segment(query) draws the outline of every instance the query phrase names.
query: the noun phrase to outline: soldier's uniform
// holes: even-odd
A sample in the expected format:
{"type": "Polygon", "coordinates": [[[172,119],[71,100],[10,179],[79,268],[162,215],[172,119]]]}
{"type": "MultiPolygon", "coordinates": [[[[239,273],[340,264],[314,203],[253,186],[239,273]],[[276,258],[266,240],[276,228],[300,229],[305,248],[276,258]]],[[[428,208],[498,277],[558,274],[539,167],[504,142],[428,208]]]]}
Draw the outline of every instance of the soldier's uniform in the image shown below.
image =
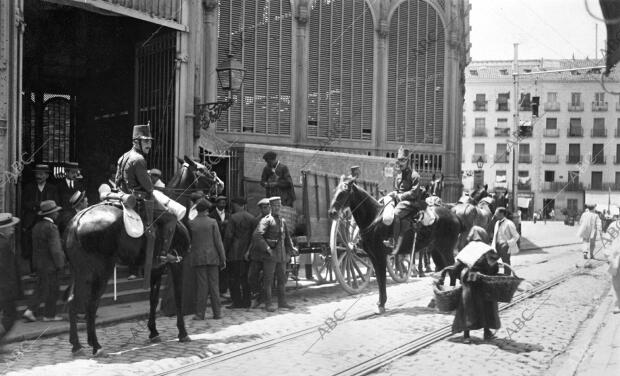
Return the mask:
{"type": "MultiPolygon", "coordinates": [[[[290,256],[296,252],[289,234],[285,221],[280,215],[268,214],[260,220],[254,235],[256,251],[260,250],[263,256],[262,257],[264,276],[264,290],[265,306],[268,311],[273,311],[276,309],[271,306],[271,288],[275,274],[277,284],[278,298],[278,306],[281,308],[294,308],[287,304],[285,295],[286,273],[285,269],[290,256]]],[[[280,197],[272,197],[269,201],[272,206],[276,202],[280,204],[280,197]]]]}
{"type": "MultiPolygon", "coordinates": [[[[156,243],[161,246],[159,254],[165,256],[171,244],[176,226],[176,216],[167,211],[160,203],[153,199],[152,195],[154,188],[150,177],[148,173],[147,165],[145,157],[139,148],[135,145],[118,160],[117,167],[117,172],[115,181],[117,188],[125,193],[134,195],[138,201],[143,203],[143,209],[139,212],[146,220],[147,226],[151,224],[154,218],[161,231],[161,241],[156,243]]],[[[135,125],[133,131],[133,139],[152,140],[150,129],[150,125],[135,125]]]]}

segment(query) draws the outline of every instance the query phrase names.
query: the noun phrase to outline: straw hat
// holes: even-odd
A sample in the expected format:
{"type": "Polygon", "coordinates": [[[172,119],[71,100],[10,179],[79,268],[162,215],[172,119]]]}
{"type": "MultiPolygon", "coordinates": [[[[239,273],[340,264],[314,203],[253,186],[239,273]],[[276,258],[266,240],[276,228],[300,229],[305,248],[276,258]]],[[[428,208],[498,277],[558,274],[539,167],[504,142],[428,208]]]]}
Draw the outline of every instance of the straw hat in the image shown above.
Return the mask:
{"type": "Polygon", "coordinates": [[[57,205],[54,200],[45,200],[47,201],[42,201],[40,204],[40,210],[37,214],[41,216],[43,216],[62,210],[62,207],[57,206],[57,205]]]}
{"type": "Polygon", "coordinates": [[[20,222],[19,218],[15,217],[10,213],[0,213],[0,228],[4,228],[6,227],[13,226],[20,222]]]}

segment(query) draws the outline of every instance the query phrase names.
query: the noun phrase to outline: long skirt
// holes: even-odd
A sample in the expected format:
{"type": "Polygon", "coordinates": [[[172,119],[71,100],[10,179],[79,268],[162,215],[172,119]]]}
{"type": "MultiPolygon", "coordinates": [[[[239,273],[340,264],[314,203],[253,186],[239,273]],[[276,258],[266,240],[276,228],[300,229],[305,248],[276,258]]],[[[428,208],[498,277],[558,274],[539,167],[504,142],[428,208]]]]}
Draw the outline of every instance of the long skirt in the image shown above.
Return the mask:
{"type": "Polygon", "coordinates": [[[452,327],[452,332],[457,333],[466,330],[476,330],[485,328],[494,329],[499,329],[501,326],[498,310],[498,303],[494,301],[488,301],[484,299],[478,282],[464,282],[461,300],[456,312],[452,327]]]}

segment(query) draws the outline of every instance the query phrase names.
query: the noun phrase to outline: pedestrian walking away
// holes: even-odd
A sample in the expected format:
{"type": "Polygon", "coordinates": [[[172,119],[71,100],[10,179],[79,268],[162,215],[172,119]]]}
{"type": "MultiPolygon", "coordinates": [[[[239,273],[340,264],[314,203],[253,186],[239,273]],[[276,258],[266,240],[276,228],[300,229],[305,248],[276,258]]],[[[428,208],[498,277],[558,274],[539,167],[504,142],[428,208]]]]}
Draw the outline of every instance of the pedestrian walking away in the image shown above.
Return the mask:
{"type": "Polygon", "coordinates": [[[219,270],[226,268],[226,257],[218,226],[215,220],[209,217],[208,212],[210,205],[208,201],[204,198],[199,200],[196,208],[198,212],[197,217],[189,222],[189,228],[191,236],[191,266],[196,270],[197,282],[196,311],[194,317],[195,320],[204,320],[207,301],[207,297],[210,297],[212,310],[214,319],[221,319],[221,306],[219,292],[219,270]]]}
{"type": "Polygon", "coordinates": [[[57,227],[54,222],[58,217],[61,207],[57,206],[55,202],[51,200],[41,202],[39,214],[42,219],[36,223],[32,231],[33,243],[33,258],[36,264],[38,282],[36,290],[28,307],[23,314],[24,318],[29,321],[36,321],[35,315],[41,303],[45,303],[44,316],[42,321],[59,321],[63,319],[56,314],[56,305],[59,289],[59,284],[58,275],[65,264],[65,255],[62,248],[60,235],[57,227]]]}
{"type": "Polygon", "coordinates": [[[578,235],[582,242],[582,250],[584,259],[588,259],[588,254],[591,259],[594,258],[594,250],[597,237],[597,234],[602,231],[602,223],[600,217],[594,210],[595,205],[586,204],[586,208],[581,216],[579,223],[578,235]]]}
{"type": "Polygon", "coordinates": [[[248,271],[249,263],[244,257],[250,245],[253,233],[256,227],[255,217],[245,210],[245,200],[241,198],[235,198],[232,202],[233,213],[226,228],[225,245],[229,286],[232,302],[227,308],[250,308],[250,293],[248,279],[248,271]]]}
{"type": "MultiPolygon", "coordinates": [[[[511,264],[511,256],[519,252],[519,248],[517,242],[520,238],[515,225],[513,222],[506,218],[506,208],[500,207],[496,209],[494,217],[497,219],[494,229],[493,239],[491,247],[496,250],[498,254],[501,258],[503,263],[509,265],[511,264]]],[[[509,268],[504,268],[504,275],[511,275],[509,268]]]]}
{"type": "Polygon", "coordinates": [[[0,311],[1,315],[0,328],[0,345],[2,340],[12,328],[17,318],[17,313],[16,304],[21,295],[20,277],[15,249],[15,236],[14,238],[15,227],[20,221],[18,217],[13,217],[11,213],[0,213],[0,311]]]}
{"type": "Polygon", "coordinates": [[[462,287],[462,293],[452,326],[452,333],[464,332],[464,343],[471,343],[470,330],[484,329],[483,335],[485,340],[491,340],[496,336],[490,331],[501,327],[497,302],[486,300],[481,290],[478,272],[487,275],[497,275],[499,269],[497,261],[499,256],[492,247],[487,244],[488,236],[485,230],[478,226],[474,226],[469,232],[467,245],[457,254],[453,274],[459,277],[462,287]]]}
{"type": "MultiPolygon", "coordinates": [[[[261,298],[261,273],[263,270],[263,259],[264,255],[260,248],[256,244],[256,235],[254,231],[253,236],[245,257],[250,262],[248,274],[248,278],[251,294],[251,308],[258,308],[264,297],[261,298]]],[[[257,204],[260,211],[259,215],[255,219],[255,232],[261,219],[270,214],[271,210],[269,200],[268,198],[262,198],[257,204]]]]}

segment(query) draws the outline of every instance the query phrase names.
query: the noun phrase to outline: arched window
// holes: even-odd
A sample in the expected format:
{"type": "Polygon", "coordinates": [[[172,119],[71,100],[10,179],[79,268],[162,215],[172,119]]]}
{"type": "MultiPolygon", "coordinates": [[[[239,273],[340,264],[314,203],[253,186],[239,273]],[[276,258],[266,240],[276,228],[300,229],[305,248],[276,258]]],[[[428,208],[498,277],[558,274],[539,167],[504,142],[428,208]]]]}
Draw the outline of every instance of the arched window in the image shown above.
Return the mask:
{"type": "Polygon", "coordinates": [[[392,15],[390,22],[388,56],[387,137],[387,141],[423,144],[443,144],[444,105],[444,68],[445,44],[444,26],[436,10],[424,0],[409,0],[401,3],[392,15]]]}
{"type": "MultiPolygon", "coordinates": [[[[275,135],[290,135],[291,113],[291,92],[292,18],[290,0],[227,0],[220,1],[219,12],[218,58],[219,64],[226,61],[230,52],[237,58],[241,59],[246,70],[245,78],[241,92],[235,94],[236,103],[218,121],[217,130],[225,132],[242,132],[275,135]]],[[[221,100],[226,97],[226,93],[219,89],[218,96],[221,100]]]]}
{"type": "Polygon", "coordinates": [[[374,70],[373,62],[374,34],[371,11],[364,0],[316,0],[310,11],[308,94],[308,137],[316,137],[353,140],[370,140],[372,131],[373,74],[374,70]]]}

